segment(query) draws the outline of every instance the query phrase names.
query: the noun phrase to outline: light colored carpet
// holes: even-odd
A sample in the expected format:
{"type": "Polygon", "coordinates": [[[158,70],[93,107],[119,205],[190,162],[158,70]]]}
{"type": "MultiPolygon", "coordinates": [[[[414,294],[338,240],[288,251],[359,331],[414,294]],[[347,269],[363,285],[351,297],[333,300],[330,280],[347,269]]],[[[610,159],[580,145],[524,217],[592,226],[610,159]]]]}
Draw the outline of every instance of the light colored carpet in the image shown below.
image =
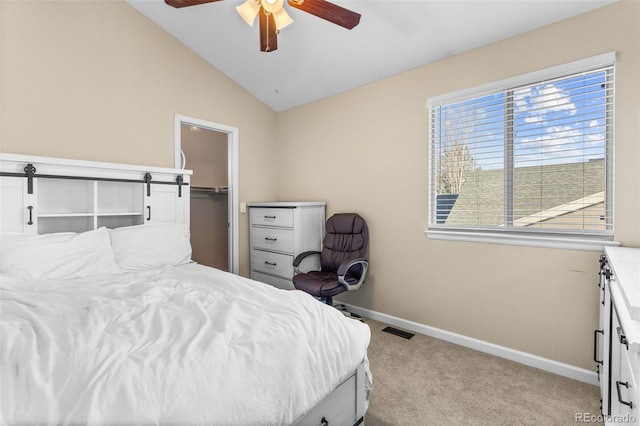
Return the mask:
{"type": "Polygon", "coordinates": [[[587,413],[595,415],[600,414],[599,390],[596,386],[590,385],[440,340],[419,334],[408,340],[382,331],[387,325],[364,317],[372,332],[372,339],[368,354],[373,375],[373,388],[369,408],[365,418],[365,426],[398,425],[491,425],[576,425],[576,413],[587,413]]]}

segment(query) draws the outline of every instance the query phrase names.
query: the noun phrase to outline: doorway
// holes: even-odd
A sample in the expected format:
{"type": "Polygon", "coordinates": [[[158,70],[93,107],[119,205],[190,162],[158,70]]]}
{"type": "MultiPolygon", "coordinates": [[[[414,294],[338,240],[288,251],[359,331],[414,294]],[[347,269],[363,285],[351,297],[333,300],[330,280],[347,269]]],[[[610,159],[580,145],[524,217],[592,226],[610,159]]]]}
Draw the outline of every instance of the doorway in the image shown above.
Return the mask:
{"type": "Polygon", "coordinates": [[[193,260],[199,263],[238,274],[239,267],[238,254],[238,190],[237,185],[238,129],[217,123],[176,114],[175,121],[175,167],[193,170],[191,181],[191,228],[193,255],[193,260]]]}

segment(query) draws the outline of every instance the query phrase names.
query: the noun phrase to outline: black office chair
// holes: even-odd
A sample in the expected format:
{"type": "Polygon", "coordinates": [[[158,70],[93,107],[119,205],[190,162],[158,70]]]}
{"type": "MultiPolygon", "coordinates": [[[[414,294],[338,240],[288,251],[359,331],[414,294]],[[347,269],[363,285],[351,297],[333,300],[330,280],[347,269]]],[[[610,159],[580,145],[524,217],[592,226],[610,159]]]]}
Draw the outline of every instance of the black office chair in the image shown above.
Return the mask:
{"type": "Polygon", "coordinates": [[[329,218],[326,223],[326,234],[323,241],[323,247],[321,252],[311,251],[300,253],[294,260],[293,264],[296,274],[293,278],[293,283],[295,288],[306,292],[328,304],[333,306],[333,297],[345,291],[358,290],[364,282],[368,267],[368,229],[365,220],[356,213],[339,213],[329,218]],[[320,255],[321,271],[299,272],[299,266],[303,259],[312,255],[320,255]]]}

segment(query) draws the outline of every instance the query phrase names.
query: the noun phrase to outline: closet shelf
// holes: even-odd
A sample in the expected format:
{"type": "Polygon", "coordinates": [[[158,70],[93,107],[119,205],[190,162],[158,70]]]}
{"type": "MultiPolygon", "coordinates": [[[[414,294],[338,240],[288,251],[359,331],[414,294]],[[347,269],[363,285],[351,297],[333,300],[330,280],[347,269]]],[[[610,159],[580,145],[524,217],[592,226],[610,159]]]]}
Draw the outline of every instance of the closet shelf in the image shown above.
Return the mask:
{"type": "Polygon", "coordinates": [[[228,186],[224,186],[204,187],[192,186],[191,188],[191,192],[194,193],[214,195],[215,194],[227,194],[228,192],[228,186]]]}

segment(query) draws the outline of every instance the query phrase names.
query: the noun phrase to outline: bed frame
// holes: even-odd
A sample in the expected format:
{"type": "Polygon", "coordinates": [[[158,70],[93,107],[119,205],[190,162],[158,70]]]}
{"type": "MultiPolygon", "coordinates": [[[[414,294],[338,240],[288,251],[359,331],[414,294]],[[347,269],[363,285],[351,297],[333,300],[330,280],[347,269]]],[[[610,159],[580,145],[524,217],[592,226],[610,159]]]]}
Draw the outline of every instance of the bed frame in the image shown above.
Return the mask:
{"type": "MultiPolygon", "coordinates": [[[[111,228],[152,223],[189,223],[191,170],[139,166],[9,154],[0,154],[0,232],[48,233],[57,232],[82,232],[104,226],[111,228]]],[[[351,375],[319,403],[296,421],[294,425],[363,425],[367,401],[365,369],[364,361],[351,375]]]]}

